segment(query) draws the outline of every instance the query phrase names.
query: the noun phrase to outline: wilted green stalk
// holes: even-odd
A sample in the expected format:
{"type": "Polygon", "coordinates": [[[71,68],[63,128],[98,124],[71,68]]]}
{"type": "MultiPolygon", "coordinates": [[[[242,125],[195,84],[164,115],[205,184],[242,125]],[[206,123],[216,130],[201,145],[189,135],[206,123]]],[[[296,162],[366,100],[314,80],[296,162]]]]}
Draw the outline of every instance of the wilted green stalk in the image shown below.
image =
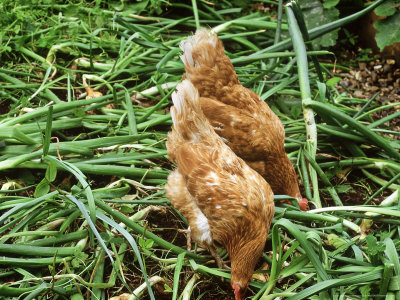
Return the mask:
{"type": "Polygon", "coordinates": [[[199,12],[198,14],[197,2],[196,0],[192,0],[193,13],[194,15],[196,25],[196,29],[199,29],[200,27],[199,12]]]}
{"type": "MultiPolygon", "coordinates": [[[[288,3],[285,8],[288,20],[289,31],[293,44],[294,50],[296,54],[298,70],[300,90],[301,92],[302,101],[311,100],[311,93],[308,75],[308,65],[306,48],[298,25],[291,7],[291,3],[288,3]]],[[[314,111],[309,107],[303,106],[303,112],[306,129],[307,138],[306,149],[313,159],[315,160],[317,145],[317,130],[314,118],[314,111]]],[[[309,169],[313,190],[313,201],[316,203],[317,207],[322,207],[319,195],[317,172],[309,164],[309,169]]]]}

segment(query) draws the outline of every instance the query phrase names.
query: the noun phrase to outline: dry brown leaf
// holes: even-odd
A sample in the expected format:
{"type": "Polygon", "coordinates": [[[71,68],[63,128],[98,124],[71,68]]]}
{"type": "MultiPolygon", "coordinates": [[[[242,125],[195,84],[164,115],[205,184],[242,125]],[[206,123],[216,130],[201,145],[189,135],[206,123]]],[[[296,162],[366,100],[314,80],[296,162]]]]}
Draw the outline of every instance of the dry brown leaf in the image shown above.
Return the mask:
{"type": "MultiPolygon", "coordinates": [[[[257,273],[255,274],[253,274],[252,278],[262,282],[266,282],[269,281],[269,274],[257,273]]],[[[262,266],[259,270],[265,271],[269,269],[269,266],[265,261],[262,266]]]]}
{"type": "Polygon", "coordinates": [[[342,171],[336,174],[336,176],[340,179],[345,181],[347,180],[347,176],[348,174],[351,170],[351,168],[349,167],[342,170],[342,171]]]}
{"type": "Polygon", "coordinates": [[[89,87],[86,87],[85,89],[87,94],[86,97],[86,99],[90,99],[97,98],[102,96],[104,95],[100,92],[93,89],[89,87]]]}

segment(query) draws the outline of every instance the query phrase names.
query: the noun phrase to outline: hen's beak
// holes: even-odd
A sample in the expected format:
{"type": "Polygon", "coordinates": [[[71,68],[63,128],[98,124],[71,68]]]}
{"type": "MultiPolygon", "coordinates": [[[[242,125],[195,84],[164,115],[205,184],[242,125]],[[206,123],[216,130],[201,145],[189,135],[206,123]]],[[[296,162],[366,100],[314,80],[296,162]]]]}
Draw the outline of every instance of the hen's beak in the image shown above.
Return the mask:
{"type": "Polygon", "coordinates": [[[246,292],[247,288],[246,289],[242,289],[238,284],[232,284],[232,287],[234,291],[235,299],[236,300],[241,300],[243,299],[246,292]]]}

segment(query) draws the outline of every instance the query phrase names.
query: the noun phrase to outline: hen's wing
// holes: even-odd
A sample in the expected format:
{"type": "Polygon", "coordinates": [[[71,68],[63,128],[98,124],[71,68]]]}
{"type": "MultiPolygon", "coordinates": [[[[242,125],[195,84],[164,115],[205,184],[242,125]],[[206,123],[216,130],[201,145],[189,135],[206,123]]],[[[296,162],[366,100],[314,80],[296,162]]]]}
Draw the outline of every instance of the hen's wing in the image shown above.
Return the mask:
{"type": "Polygon", "coordinates": [[[237,155],[246,160],[256,161],[261,160],[277,152],[284,152],[284,133],[281,124],[273,121],[272,118],[265,119],[264,126],[260,126],[260,119],[249,111],[230,106],[215,100],[209,98],[201,97],[200,102],[203,112],[211,124],[218,135],[222,137],[224,141],[237,155]]]}
{"type": "Polygon", "coordinates": [[[228,147],[222,143],[217,147],[210,145],[187,143],[177,153],[178,170],[182,175],[186,183],[187,190],[198,207],[206,218],[213,239],[221,242],[220,237],[224,235],[224,231],[229,229],[233,230],[238,223],[238,219],[243,218],[253,218],[262,219],[266,225],[270,223],[274,212],[273,195],[270,187],[260,175],[245,164],[243,160],[234,155],[228,147]]]}

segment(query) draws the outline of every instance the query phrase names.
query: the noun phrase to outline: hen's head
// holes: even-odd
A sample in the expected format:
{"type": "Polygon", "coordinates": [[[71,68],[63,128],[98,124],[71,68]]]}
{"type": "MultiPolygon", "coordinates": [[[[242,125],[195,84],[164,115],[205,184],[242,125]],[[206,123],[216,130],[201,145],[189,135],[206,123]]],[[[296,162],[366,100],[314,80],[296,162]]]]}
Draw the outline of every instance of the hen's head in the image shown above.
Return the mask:
{"type": "Polygon", "coordinates": [[[226,248],[229,254],[231,262],[231,285],[235,295],[235,300],[239,300],[243,299],[252,277],[255,266],[262,254],[265,244],[267,236],[267,231],[264,224],[263,224],[257,220],[253,220],[252,228],[247,228],[246,232],[246,226],[241,226],[242,229],[235,233],[231,240],[230,245],[226,248]]]}

